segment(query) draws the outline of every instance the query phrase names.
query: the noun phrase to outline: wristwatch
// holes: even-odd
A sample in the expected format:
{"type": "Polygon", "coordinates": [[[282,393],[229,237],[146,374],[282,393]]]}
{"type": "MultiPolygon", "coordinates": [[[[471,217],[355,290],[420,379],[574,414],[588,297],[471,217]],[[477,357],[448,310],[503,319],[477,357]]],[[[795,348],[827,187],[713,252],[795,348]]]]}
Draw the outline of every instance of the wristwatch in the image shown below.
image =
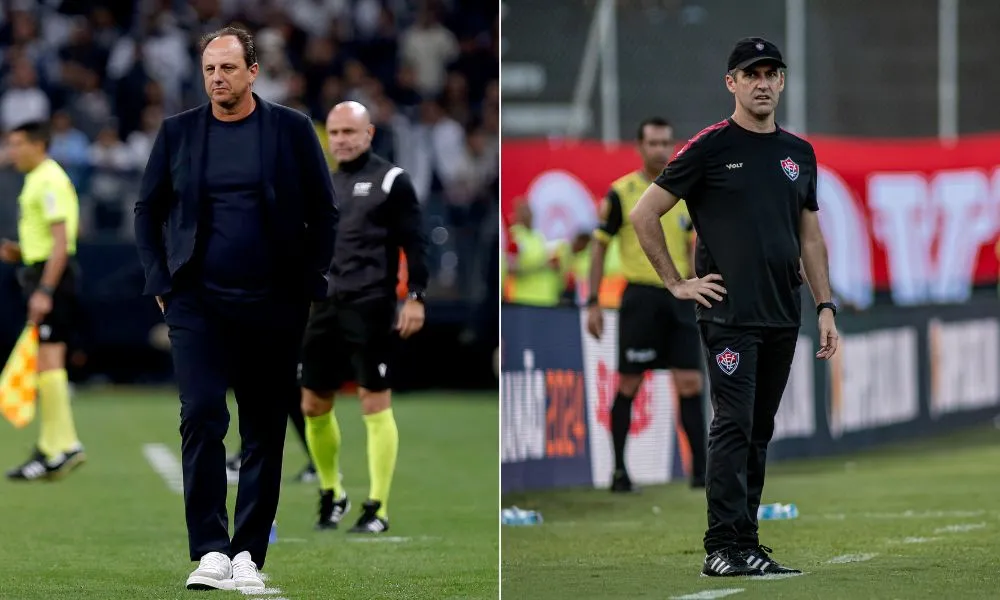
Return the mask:
{"type": "Polygon", "coordinates": [[[821,314],[823,309],[830,309],[835,317],[837,313],[837,306],[832,302],[822,302],[817,305],[816,309],[817,311],[817,315],[821,314]]]}
{"type": "Polygon", "coordinates": [[[50,296],[50,297],[54,295],[55,289],[52,287],[44,284],[37,287],[37,291],[41,292],[46,295],[50,296]]]}
{"type": "Polygon", "coordinates": [[[588,297],[587,304],[585,304],[589,307],[593,306],[597,306],[599,303],[599,299],[597,295],[592,295],[588,297]]]}
{"type": "Polygon", "coordinates": [[[409,292],[407,296],[407,300],[413,300],[421,303],[421,304],[425,303],[425,293],[422,291],[418,291],[414,290],[409,292]]]}

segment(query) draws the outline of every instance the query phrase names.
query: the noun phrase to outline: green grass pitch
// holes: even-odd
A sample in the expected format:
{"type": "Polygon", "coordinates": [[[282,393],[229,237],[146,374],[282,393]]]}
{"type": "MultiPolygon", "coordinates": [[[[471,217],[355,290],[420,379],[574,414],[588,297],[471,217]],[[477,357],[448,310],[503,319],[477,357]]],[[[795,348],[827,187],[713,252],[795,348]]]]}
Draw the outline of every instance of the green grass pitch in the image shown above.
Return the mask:
{"type": "MultiPolygon", "coordinates": [[[[278,542],[270,547],[265,570],[268,586],[282,591],[262,597],[295,600],[337,598],[351,599],[482,599],[498,597],[498,405],[495,393],[426,393],[398,396],[393,406],[400,433],[400,450],[390,502],[391,529],[378,541],[356,541],[344,531],[313,532],[318,495],[315,486],[291,481],[307,460],[295,431],[288,429],[282,493],[278,516],[278,542]]],[[[7,600],[169,599],[199,597],[240,597],[236,592],[189,592],[183,585],[194,564],[188,560],[182,496],[172,491],[144,458],[143,445],[162,442],[180,460],[179,401],[171,390],[104,389],[84,392],[73,398],[77,426],[90,460],[62,482],[0,483],[0,598],[7,600]]],[[[352,524],[368,491],[365,430],[356,398],[343,398],[336,408],[343,435],[342,470],[354,506],[346,520],[352,524]]],[[[37,424],[20,431],[0,421],[0,452],[4,469],[24,461],[36,438],[37,424]]],[[[234,410],[226,447],[237,448],[237,418],[234,410]]],[[[229,502],[231,521],[236,487],[230,487],[229,502]]]]}
{"type": "Polygon", "coordinates": [[[680,483],[644,489],[641,494],[625,497],[602,490],[573,490],[504,496],[503,504],[538,509],[545,520],[540,526],[503,528],[501,588],[504,600],[535,599],[608,599],[729,598],[733,600],[834,599],[1000,599],[1000,501],[1000,430],[985,427],[967,432],[866,453],[829,459],[779,463],[769,468],[764,502],[797,503],[801,517],[786,521],[762,521],[760,542],[775,549],[774,558],[804,571],[804,575],[771,581],[745,578],[712,579],[699,576],[704,553],[701,542],[706,522],[705,495],[680,483]]]}

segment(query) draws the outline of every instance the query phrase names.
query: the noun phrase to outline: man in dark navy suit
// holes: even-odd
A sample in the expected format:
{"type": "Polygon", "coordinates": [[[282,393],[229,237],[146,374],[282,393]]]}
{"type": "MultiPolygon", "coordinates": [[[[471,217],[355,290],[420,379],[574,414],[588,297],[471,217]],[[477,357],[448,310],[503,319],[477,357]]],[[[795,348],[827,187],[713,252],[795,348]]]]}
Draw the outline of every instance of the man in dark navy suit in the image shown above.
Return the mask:
{"type": "Polygon", "coordinates": [[[324,299],[334,243],[337,214],[329,171],[311,121],[305,115],[260,99],[250,90],[259,68],[252,36],[243,29],[228,27],[206,36],[202,42],[202,71],[209,103],[164,120],[152,149],[135,209],[136,239],[146,278],[145,295],[155,296],[168,326],[176,377],[180,393],[184,497],[191,560],[200,562],[185,584],[190,589],[260,589],[264,586],[257,570],[264,564],[270,530],[278,503],[287,407],[299,398],[296,364],[311,301],[324,299]],[[223,440],[230,423],[225,394],[232,387],[238,404],[243,453],[232,540],[228,533],[226,460],[223,440]]]}

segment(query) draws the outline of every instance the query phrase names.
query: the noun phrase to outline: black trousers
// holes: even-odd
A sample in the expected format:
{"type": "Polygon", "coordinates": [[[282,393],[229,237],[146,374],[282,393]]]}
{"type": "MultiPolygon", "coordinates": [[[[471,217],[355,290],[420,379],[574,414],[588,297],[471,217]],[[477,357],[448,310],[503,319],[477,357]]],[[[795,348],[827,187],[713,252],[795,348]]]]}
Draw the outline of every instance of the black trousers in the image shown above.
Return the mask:
{"type": "Polygon", "coordinates": [[[181,291],[166,297],[165,319],[168,326],[176,379],[179,388],[185,511],[191,560],[198,560],[208,552],[217,551],[232,557],[246,549],[259,568],[266,559],[270,529],[278,506],[284,442],[289,402],[298,401],[297,364],[308,308],[307,300],[224,301],[199,291],[181,291]],[[232,387],[238,404],[240,434],[243,452],[237,495],[233,537],[230,541],[226,503],[227,485],[224,441],[230,419],[225,396],[232,387]]]}
{"type": "Polygon", "coordinates": [[[754,547],[758,542],[757,513],[764,485],[767,448],[774,431],[774,419],[789,376],[799,328],[731,327],[701,322],[700,327],[709,375],[714,416],[709,430],[707,480],[708,527],[704,539],[705,551],[710,554],[725,547],[754,547]]]}

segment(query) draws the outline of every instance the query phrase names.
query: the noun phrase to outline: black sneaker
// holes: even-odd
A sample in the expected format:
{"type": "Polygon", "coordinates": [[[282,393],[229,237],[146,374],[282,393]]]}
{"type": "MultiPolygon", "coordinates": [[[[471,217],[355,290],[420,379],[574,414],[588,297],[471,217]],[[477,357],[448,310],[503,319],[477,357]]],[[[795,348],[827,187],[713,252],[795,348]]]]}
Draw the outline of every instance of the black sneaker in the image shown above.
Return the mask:
{"type": "Polygon", "coordinates": [[[319,479],[313,464],[309,463],[294,479],[299,483],[316,483],[319,479]]]}
{"type": "Polygon", "coordinates": [[[15,481],[32,481],[48,478],[47,458],[39,449],[35,448],[26,462],[19,466],[7,471],[6,476],[9,479],[15,481]]]}
{"type": "Polygon", "coordinates": [[[773,560],[769,555],[773,550],[765,546],[759,545],[756,548],[743,549],[743,555],[748,565],[759,569],[765,574],[800,574],[801,570],[786,567],[773,560]]]}
{"type": "Polygon", "coordinates": [[[57,480],[64,477],[86,461],[86,455],[82,446],[77,447],[61,454],[45,463],[48,469],[48,478],[51,480],[57,480]]]}
{"type": "Polygon", "coordinates": [[[703,564],[702,575],[712,577],[760,576],[764,573],[759,569],[748,564],[741,552],[735,548],[724,548],[706,556],[703,564]]]}
{"type": "Polygon", "coordinates": [[[7,478],[14,481],[54,480],[59,479],[87,460],[82,446],[61,454],[50,460],[37,447],[33,450],[32,454],[26,462],[18,467],[10,470],[6,473],[7,478]]]}
{"type": "Polygon", "coordinates": [[[388,520],[380,518],[376,514],[381,506],[381,502],[372,500],[368,500],[363,505],[363,512],[354,527],[349,530],[349,533],[365,533],[376,534],[388,531],[389,527],[388,520]]]}
{"type": "Polygon", "coordinates": [[[334,494],[332,490],[320,490],[320,496],[319,519],[316,525],[316,530],[321,530],[336,529],[344,516],[350,509],[351,505],[346,494],[339,500],[334,500],[334,494]]]}
{"type": "Polygon", "coordinates": [[[616,470],[613,475],[611,488],[609,489],[614,493],[637,493],[641,490],[639,487],[633,484],[626,470],[616,470]]]}

